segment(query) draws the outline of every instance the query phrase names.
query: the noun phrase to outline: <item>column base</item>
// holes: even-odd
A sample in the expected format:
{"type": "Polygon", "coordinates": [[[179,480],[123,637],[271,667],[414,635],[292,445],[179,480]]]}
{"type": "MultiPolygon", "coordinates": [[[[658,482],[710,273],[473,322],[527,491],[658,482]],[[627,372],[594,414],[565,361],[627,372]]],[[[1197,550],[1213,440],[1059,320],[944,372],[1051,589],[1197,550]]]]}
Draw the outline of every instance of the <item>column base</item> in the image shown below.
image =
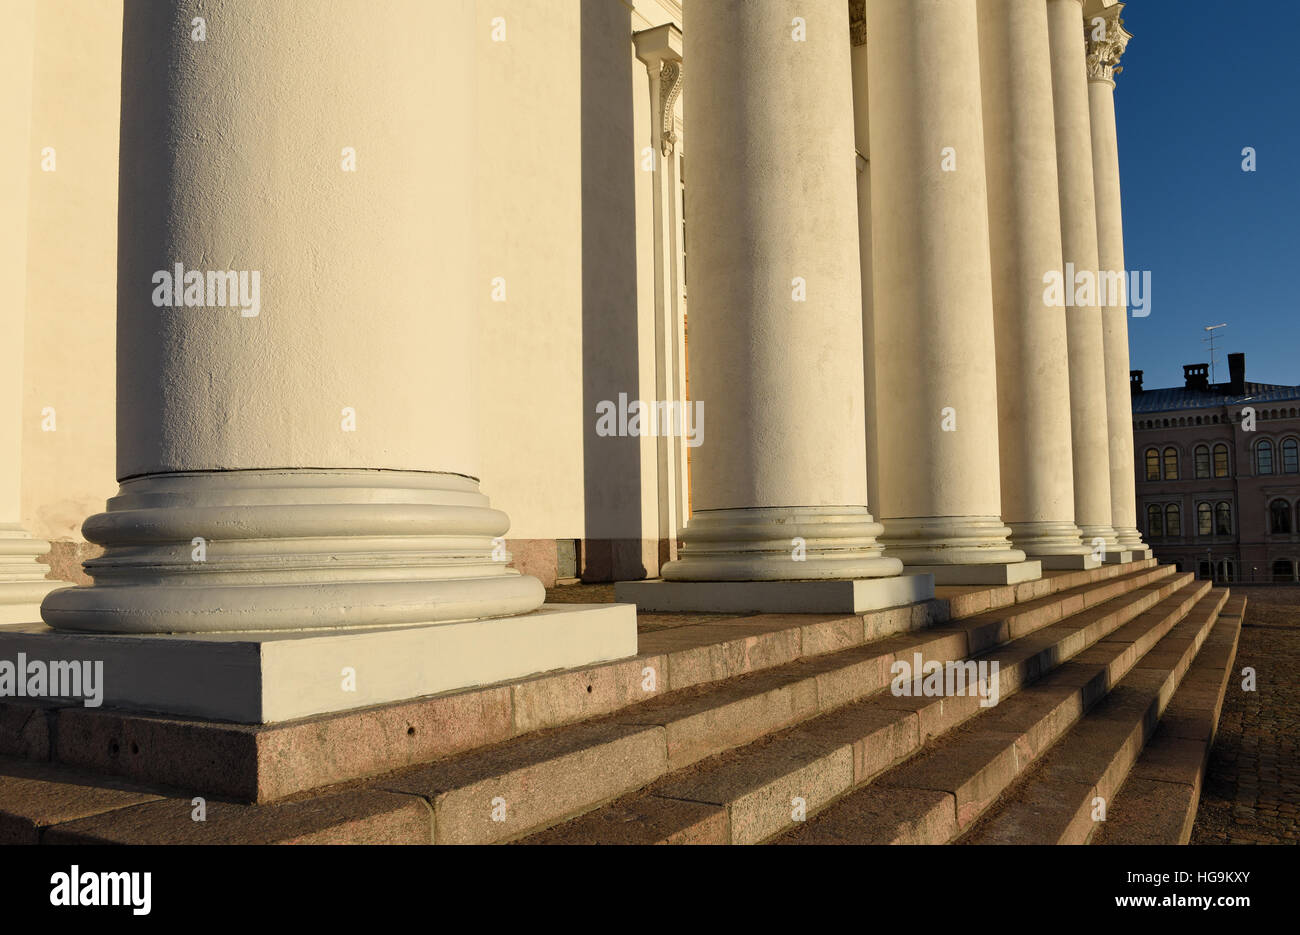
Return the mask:
{"type": "Polygon", "coordinates": [[[1098,567],[1101,563],[1096,561],[1091,564],[1077,564],[1073,560],[1080,556],[1091,555],[1091,549],[1082,542],[1081,531],[1072,521],[1037,521],[1039,522],[1009,523],[1012,543],[1026,554],[1027,558],[1043,560],[1043,568],[1067,568],[1073,570],[1098,567]],[[1067,564],[1048,564],[1048,559],[1065,559],[1067,564]]]}
{"type": "Polygon", "coordinates": [[[615,584],[615,600],[633,602],[641,612],[801,613],[861,613],[928,600],[934,597],[934,578],[926,574],[907,574],[893,577],[851,580],[716,581],[704,582],[668,581],[626,581],[615,584]]]}
{"type": "Polygon", "coordinates": [[[1151,549],[1142,539],[1140,532],[1134,527],[1116,527],[1116,535],[1119,547],[1137,553],[1146,553],[1145,557],[1151,557],[1151,549]]]}
{"type": "Polygon", "coordinates": [[[1121,545],[1116,530],[1110,525],[1080,525],[1080,530],[1084,546],[1091,551],[1095,550],[1097,540],[1101,540],[1106,552],[1123,550],[1125,547],[1121,545]]]}
{"type": "Polygon", "coordinates": [[[48,541],[34,538],[17,524],[1,524],[0,529],[0,626],[40,622],[40,606],[46,595],[56,589],[68,586],[66,582],[48,579],[49,567],[38,561],[38,557],[51,551],[48,541]]]}
{"type": "Polygon", "coordinates": [[[186,633],[259,630],[274,631],[412,625],[504,616],[537,610],[545,596],[541,582],[507,567],[511,557],[503,544],[509,518],[490,507],[475,479],[448,473],[375,470],[284,469],[149,475],[124,480],[105,512],[88,518],[82,526],[86,538],[105,547],[104,555],[84,563],[95,584],[55,591],[41,605],[45,622],[57,630],[109,633],[186,633]]]}
{"type": "MultiPolygon", "coordinates": [[[[932,566],[1014,565],[1026,562],[1026,554],[1009,541],[1011,530],[997,516],[892,517],[885,522],[885,534],[880,538],[888,554],[898,559],[907,567],[922,566],[921,571],[929,571],[932,566]]],[[[948,583],[936,578],[936,584],[948,583]]]]}
{"type": "MultiPolygon", "coordinates": [[[[629,604],[551,604],[530,613],[500,618],[418,626],[306,632],[110,635],[66,633],[35,625],[0,630],[0,659],[15,660],[21,652],[27,662],[82,661],[102,662],[102,673],[96,681],[104,707],[250,723],[269,723],[375,705],[632,656],[637,652],[636,609],[629,604]]],[[[79,695],[50,696],[72,702],[83,701],[86,685],[79,695]]]]}
{"type": "Polygon", "coordinates": [[[843,579],[848,580],[897,576],[903,567],[899,560],[882,555],[883,547],[875,540],[882,530],[864,506],[818,506],[814,507],[763,507],[696,511],[681,536],[682,545],[678,560],[664,564],[661,574],[665,581],[688,582],[745,582],[843,579]]]}
{"type": "Polygon", "coordinates": [[[1040,579],[1042,575],[1042,565],[1038,560],[990,564],[962,565],[907,565],[904,569],[906,574],[931,574],[936,585],[1011,585],[1040,579]]]}

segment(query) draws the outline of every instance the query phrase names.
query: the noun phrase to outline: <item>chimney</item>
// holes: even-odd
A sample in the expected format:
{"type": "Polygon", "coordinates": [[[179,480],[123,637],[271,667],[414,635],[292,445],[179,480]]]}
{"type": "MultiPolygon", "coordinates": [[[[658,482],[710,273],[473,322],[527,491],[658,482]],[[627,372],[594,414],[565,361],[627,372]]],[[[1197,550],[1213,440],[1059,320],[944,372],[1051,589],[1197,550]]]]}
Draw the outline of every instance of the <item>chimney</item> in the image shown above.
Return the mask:
{"type": "Polygon", "coordinates": [[[1130,370],[1130,381],[1131,395],[1138,395],[1143,393],[1143,370],[1130,370]]]}
{"type": "Polygon", "coordinates": [[[1229,390],[1230,395],[1245,395],[1245,353],[1229,353],[1228,360],[1230,377],[1229,390]]]}
{"type": "Polygon", "coordinates": [[[1208,364],[1201,363],[1184,365],[1185,388],[1189,390],[1208,390],[1209,386],[1208,379],[1208,364]]]}

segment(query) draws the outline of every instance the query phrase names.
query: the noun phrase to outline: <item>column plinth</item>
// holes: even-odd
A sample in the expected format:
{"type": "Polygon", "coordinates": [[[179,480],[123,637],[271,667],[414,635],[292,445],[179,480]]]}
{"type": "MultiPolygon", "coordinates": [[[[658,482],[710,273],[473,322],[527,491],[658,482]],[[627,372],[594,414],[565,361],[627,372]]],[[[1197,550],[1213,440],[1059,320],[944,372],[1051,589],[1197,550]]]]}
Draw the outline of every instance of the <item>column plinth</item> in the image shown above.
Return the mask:
{"type": "MultiPolygon", "coordinates": [[[[811,583],[830,580],[894,579],[902,562],[882,554],[878,525],[867,506],[861,291],[857,236],[852,96],[847,8],[843,0],[762,3],[718,0],[686,7],[683,33],[691,83],[684,100],[690,129],[692,193],[688,201],[691,389],[692,401],[703,408],[705,432],[692,460],[693,509],[677,560],[663,566],[663,582],[621,583],[615,593],[648,609],[685,609],[712,604],[720,583],[750,582],[751,609],[763,609],[770,582],[811,583]],[[791,35],[795,16],[803,18],[802,39],[791,35]]],[[[877,588],[877,600],[899,602],[897,584],[877,588]]],[[[845,610],[866,609],[860,593],[845,610]]]]}
{"type": "Polygon", "coordinates": [[[1101,544],[1108,558],[1122,551],[1112,522],[1106,371],[1101,313],[1094,290],[1083,291],[1090,276],[1094,281],[1099,267],[1091,135],[1085,60],[1082,0],[1047,0],[1061,221],[1063,298],[1066,304],[1075,508],[1075,520],[1087,545],[1101,544]]]}
{"type": "Polygon", "coordinates": [[[315,629],[429,623],[523,613],[537,608],[545,594],[538,580],[507,570],[492,542],[508,530],[508,517],[490,506],[471,478],[427,472],[293,470],[151,475],[125,480],[105,513],[90,517],[82,527],[87,539],[105,546],[105,554],[84,564],[96,586],[60,591],[45,601],[44,618],[55,629],[126,633],[178,633],[315,629]]]}
{"type": "Polygon", "coordinates": [[[976,578],[994,581],[1039,572],[1008,539],[1011,531],[1001,519],[997,388],[976,8],[974,0],[921,4],[908,0],[867,0],[866,19],[871,178],[874,378],[881,514],[886,550],[909,567],[936,573],[938,583],[976,578]],[[990,566],[983,573],[949,570],[968,565],[990,566]]]}
{"type": "Polygon", "coordinates": [[[1045,4],[997,0],[979,0],[979,32],[995,332],[997,360],[1002,512],[1015,545],[1050,568],[1097,566],[1075,523],[1068,350],[1065,309],[1045,302],[1045,275],[1061,273],[1061,233],[1048,24],[1045,4]]]}

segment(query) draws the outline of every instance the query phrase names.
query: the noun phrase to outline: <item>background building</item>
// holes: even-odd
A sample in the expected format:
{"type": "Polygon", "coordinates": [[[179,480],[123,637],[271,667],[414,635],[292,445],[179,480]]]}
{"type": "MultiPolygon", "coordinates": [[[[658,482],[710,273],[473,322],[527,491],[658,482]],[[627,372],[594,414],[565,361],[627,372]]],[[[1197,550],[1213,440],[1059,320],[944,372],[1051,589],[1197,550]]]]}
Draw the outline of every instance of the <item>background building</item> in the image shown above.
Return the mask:
{"type": "Polygon", "coordinates": [[[1229,381],[1210,384],[1207,363],[1184,365],[1185,383],[1183,387],[1144,389],[1141,370],[1131,372],[1139,519],[1144,536],[1162,562],[1175,562],[1180,569],[1225,581],[1300,581],[1300,386],[1247,382],[1244,353],[1229,354],[1229,381]]]}

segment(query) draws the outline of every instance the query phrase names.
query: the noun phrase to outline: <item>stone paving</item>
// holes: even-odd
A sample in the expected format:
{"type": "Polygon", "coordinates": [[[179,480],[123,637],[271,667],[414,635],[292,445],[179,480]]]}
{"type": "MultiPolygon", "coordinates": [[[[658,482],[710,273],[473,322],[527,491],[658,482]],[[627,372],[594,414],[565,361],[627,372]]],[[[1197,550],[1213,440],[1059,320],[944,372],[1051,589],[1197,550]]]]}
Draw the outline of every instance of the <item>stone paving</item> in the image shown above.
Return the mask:
{"type": "Polygon", "coordinates": [[[1300,588],[1250,587],[1233,586],[1234,593],[1246,594],[1248,601],[1233,675],[1230,679],[1192,837],[1192,844],[1300,843],[1300,588]],[[1256,673],[1256,692],[1242,691],[1242,669],[1252,666],[1256,673]]]}

